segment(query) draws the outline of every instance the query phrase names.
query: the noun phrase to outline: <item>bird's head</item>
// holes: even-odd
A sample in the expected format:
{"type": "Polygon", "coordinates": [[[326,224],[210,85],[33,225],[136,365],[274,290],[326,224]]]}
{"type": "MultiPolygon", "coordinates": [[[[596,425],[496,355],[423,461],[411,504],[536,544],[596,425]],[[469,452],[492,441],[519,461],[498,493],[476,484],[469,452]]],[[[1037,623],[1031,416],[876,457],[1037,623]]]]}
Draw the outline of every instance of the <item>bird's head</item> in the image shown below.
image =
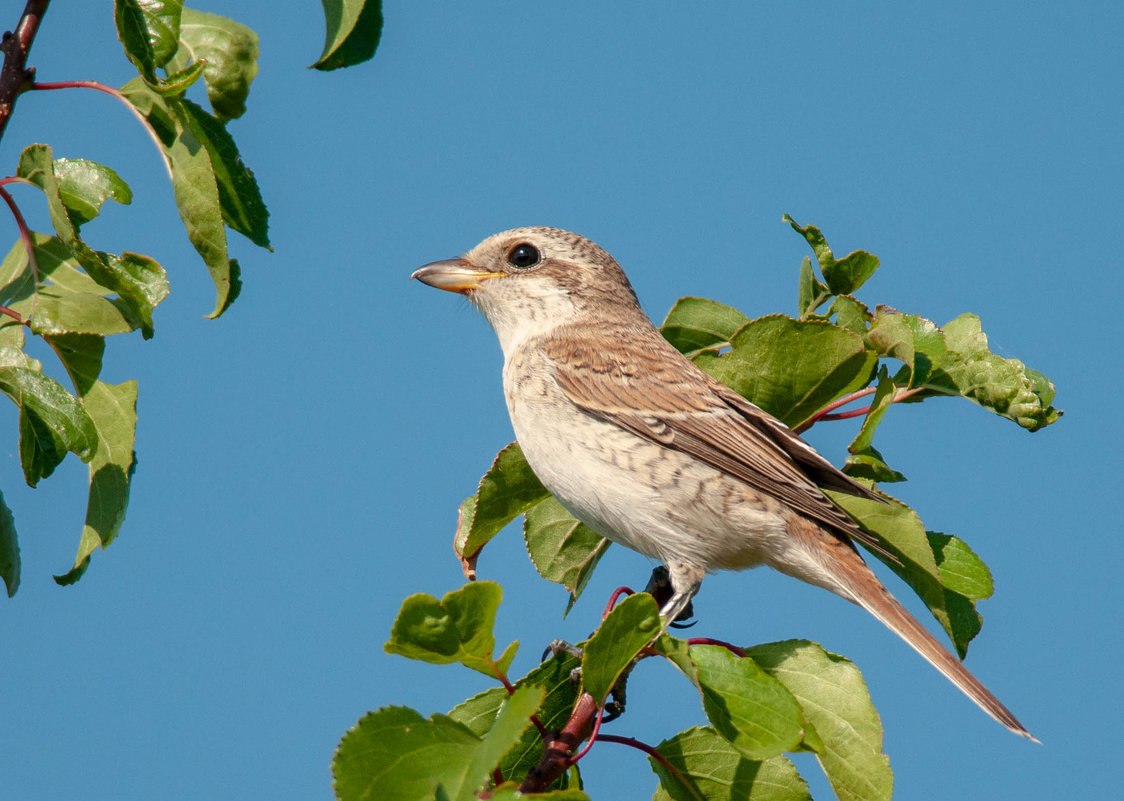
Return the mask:
{"type": "Polygon", "coordinates": [[[606,251],[578,234],[548,227],[522,227],[490,236],[462,257],[428,264],[412,273],[412,277],[436,288],[463,294],[483,313],[496,332],[505,353],[530,336],[544,334],[560,325],[599,321],[609,317],[622,322],[642,313],[631,285],[618,264],[606,251]]]}

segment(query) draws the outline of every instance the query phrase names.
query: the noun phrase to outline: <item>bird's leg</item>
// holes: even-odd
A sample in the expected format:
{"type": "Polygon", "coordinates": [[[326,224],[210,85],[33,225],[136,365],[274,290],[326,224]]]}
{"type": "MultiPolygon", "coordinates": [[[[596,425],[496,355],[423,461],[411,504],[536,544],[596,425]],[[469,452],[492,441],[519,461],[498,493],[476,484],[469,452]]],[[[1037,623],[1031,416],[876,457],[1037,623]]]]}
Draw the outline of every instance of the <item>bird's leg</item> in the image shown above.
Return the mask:
{"type": "MultiPolygon", "coordinates": [[[[672,591],[671,597],[664,603],[660,611],[663,622],[660,634],[681,617],[690,617],[691,613],[689,609],[693,597],[698,591],[705,576],[705,570],[697,565],[672,559],[667,566],[667,575],[672,591]]],[[[657,573],[653,570],[653,582],[657,573]]]]}
{"type": "MultiPolygon", "coordinates": [[[[661,565],[654,568],[644,591],[653,596],[662,611],[674,596],[675,590],[672,584],[668,567],[661,565]]],[[[694,616],[692,601],[693,592],[675,619],[667,625],[676,628],[688,628],[696,623],[690,619],[694,616]]]]}

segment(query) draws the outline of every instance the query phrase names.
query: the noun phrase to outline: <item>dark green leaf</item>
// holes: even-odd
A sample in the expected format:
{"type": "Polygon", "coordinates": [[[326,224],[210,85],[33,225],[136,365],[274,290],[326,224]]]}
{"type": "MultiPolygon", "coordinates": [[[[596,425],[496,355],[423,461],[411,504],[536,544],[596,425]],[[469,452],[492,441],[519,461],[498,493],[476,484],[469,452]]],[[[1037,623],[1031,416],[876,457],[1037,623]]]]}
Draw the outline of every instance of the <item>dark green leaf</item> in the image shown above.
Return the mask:
{"type": "Polygon", "coordinates": [[[65,334],[46,337],[47,341],[65,367],[72,383],[80,396],[87,394],[99,377],[106,340],[100,336],[81,334],[65,334]]]}
{"type": "Polygon", "coordinates": [[[611,543],[571,516],[554,497],[548,497],[525,511],[524,537],[528,552],[539,574],[545,579],[563,585],[571,595],[571,605],[580,595],[598,562],[611,543]]]}
{"type": "Polygon", "coordinates": [[[81,402],[54,379],[42,374],[40,365],[19,352],[6,347],[0,350],[0,391],[8,395],[21,410],[27,409],[38,421],[52,430],[63,447],[85,461],[90,461],[97,446],[97,433],[94,422],[81,402]]]}
{"type": "Polygon", "coordinates": [[[193,63],[204,63],[203,73],[209,101],[216,116],[222,120],[241,117],[244,113],[251,83],[257,74],[259,51],[258,36],[252,29],[227,17],[184,8],[179,39],[180,48],[169,68],[183,70],[193,63]]]}
{"type": "Polygon", "coordinates": [[[8,597],[12,597],[18,589],[20,578],[20,555],[13,515],[4,500],[2,492],[0,492],[0,577],[4,581],[8,597]]]}
{"type": "Polygon", "coordinates": [[[582,663],[582,682],[585,689],[600,704],[604,703],[620,675],[640,652],[660,631],[659,609],[652,596],[646,593],[638,593],[628,597],[611,611],[585,645],[582,663]]]}
{"type": "Polygon", "coordinates": [[[20,459],[26,482],[34,488],[40,479],[50,476],[65,457],[68,451],[65,445],[50,427],[25,405],[20,410],[19,422],[20,436],[20,459]]]}
{"type": "Polygon", "coordinates": [[[867,351],[861,336],[824,321],[798,321],[783,315],[771,315],[750,321],[733,336],[731,351],[720,355],[710,349],[699,353],[694,360],[700,367],[793,428],[834,399],[862,387],[870,380],[877,357],[867,351]]]}
{"type": "Polygon", "coordinates": [[[696,667],[698,685],[708,719],[717,731],[749,759],[767,759],[797,748],[804,739],[805,725],[799,703],[781,683],[757,666],[753,659],[738,657],[722,646],[700,645],[690,647],[690,655],[696,667]]]}
{"type": "Polygon", "coordinates": [[[672,768],[653,757],[649,757],[651,767],[660,779],[660,788],[654,796],[655,801],[812,801],[807,786],[791,762],[783,756],[776,756],[764,761],[749,760],[711,727],[694,727],[658,744],[657,751],[672,768]]]}
{"type": "Polygon", "coordinates": [[[498,584],[486,581],[467,584],[460,589],[446,594],[440,601],[427,594],[412,595],[405,600],[393,625],[391,638],[384,647],[387,652],[436,664],[447,664],[457,662],[490,676],[496,676],[496,666],[511,660],[507,653],[499,660],[494,660],[492,654],[495,644],[493,629],[496,612],[502,597],[502,591],[498,584]]]}
{"type": "Polygon", "coordinates": [[[474,558],[483,546],[516,517],[550,495],[527,464],[518,443],[513,442],[501,450],[482,479],[476,493],[463,504],[455,540],[455,551],[464,558],[474,558]]]}
{"type": "Polygon", "coordinates": [[[376,50],[380,40],[383,21],[381,10],[381,0],[322,0],[326,24],[326,35],[324,49],[319,59],[311,67],[325,71],[356,65],[371,58],[376,50]]]}
{"type": "MultiPolygon", "coordinates": [[[[572,680],[572,671],[581,664],[576,658],[564,653],[555,656],[538,666],[523,678],[515,683],[515,687],[532,686],[540,688],[544,693],[544,699],[536,711],[537,718],[548,731],[561,729],[571,715],[578,696],[578,684],[572,680]]],[[[507,692],[500,686],[474,696],[451,710],[448,716],[463,723],[480,737],[492,727],[503,701],[507,698],[507,692]]],[[[536,729],[527,729],[516,748],[509,750],[499,766],[501,774],[505,779],[522,779],[542,759],[544,744],[536,729]]],[[[556,787],[562,788],[567,786],[565,773],[556,787]]]]}
{"type": "Polygon", "coordinates": [[[89,160],[60,158],[54,161],[54,171],[57,179],[60,199],[70,212],[71,219],[76,225],[80,225],[96,217],[105,201],[110,198],[124,205],[131,203],[132,195],[130,188],[110,167],[89,160]]]}
{"type": "Polygon", "coordinates": [[[812,724],[824,747],[816,750],[816,755],[838,797],[860,801],[888,801],[892,793],[893,778],[888,759],[882,752],[882,730],[880,721],[860,672],[849,660],[826,651],[816,643],[793,640],[748,648],[746,652],[764,671],[782,683],[798,700],[808,721],[812,724]]]}
{"type": "Polygon", "coordinates": [[[705,298],[685,297],[677,301],[662,324],[661,331],[664,337],[681,352],[690,355],[705,348],[720,347],[728,344],[736,332],[749,321],[742,313],[731,307],[705,298]]]}
{"type": "Polygon", "coordinates": [[[252,171],[243,163],[234,141],[223,124],[200,107],[185,98],[182,102],[185,117],[193,133],[207,149],[210,155],[219,194],[223,220],[231,228],[247,237],[253,243],[264,248],[270,248],[268,236],[268,213],[252,171]]]}
{"type": "Polygon", "coordinates": [[[155,59],[153,45],[149,38],[149,32],[146,26],[146,20],[141,8],[141,0],[115,0],[115,21],[119,38],[127,56],[143,77],[150,81],[155,81],[155,59]]]}

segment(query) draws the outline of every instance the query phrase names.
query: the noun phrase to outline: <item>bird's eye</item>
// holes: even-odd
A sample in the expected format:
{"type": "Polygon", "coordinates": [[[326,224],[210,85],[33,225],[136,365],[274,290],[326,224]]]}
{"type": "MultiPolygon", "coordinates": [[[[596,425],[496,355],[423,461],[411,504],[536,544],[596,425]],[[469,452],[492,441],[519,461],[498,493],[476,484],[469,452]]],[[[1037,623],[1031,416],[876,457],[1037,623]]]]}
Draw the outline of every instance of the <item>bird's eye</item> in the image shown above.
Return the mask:
{"type": "Polygon", "coordinates": [[[521,243],[512,248],[508,255],[508,260],[509,264],[518,269],[528,269],[538,264],[541,259],[538,249],[532,245],[527,243],[521,243]]]}

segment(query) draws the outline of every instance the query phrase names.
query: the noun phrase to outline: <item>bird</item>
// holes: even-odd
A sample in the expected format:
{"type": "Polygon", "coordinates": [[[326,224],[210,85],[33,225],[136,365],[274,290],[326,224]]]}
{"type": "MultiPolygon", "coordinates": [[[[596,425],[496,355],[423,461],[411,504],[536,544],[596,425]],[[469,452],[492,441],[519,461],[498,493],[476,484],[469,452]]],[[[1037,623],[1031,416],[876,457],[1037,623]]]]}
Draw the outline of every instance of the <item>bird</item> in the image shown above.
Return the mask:
{"type": "Polygon", "coordinates": [[[861,557],[855,541],[880,550],[879,542],[829,499],[823,489],[882,500],[878,494],[844,474],[778,419],[698,368],[665,339],[644,312],[624,271],[610,253],[576,233],[548,227],[521,227],[491,235],[461,257],[428,263],[411,274],[424,284],[465,296],[493,327],[503,354],[503,391],[515,437],[532,471],[570,514],[602,536],[667,565],[672,594],[660,611],[665,627],[687,607],[708,572],[765,566],[829,591],[864,608],[906,642],[990,716],[1016,734],[1038,741],[973,674],[898,602],[861,557]]]}

